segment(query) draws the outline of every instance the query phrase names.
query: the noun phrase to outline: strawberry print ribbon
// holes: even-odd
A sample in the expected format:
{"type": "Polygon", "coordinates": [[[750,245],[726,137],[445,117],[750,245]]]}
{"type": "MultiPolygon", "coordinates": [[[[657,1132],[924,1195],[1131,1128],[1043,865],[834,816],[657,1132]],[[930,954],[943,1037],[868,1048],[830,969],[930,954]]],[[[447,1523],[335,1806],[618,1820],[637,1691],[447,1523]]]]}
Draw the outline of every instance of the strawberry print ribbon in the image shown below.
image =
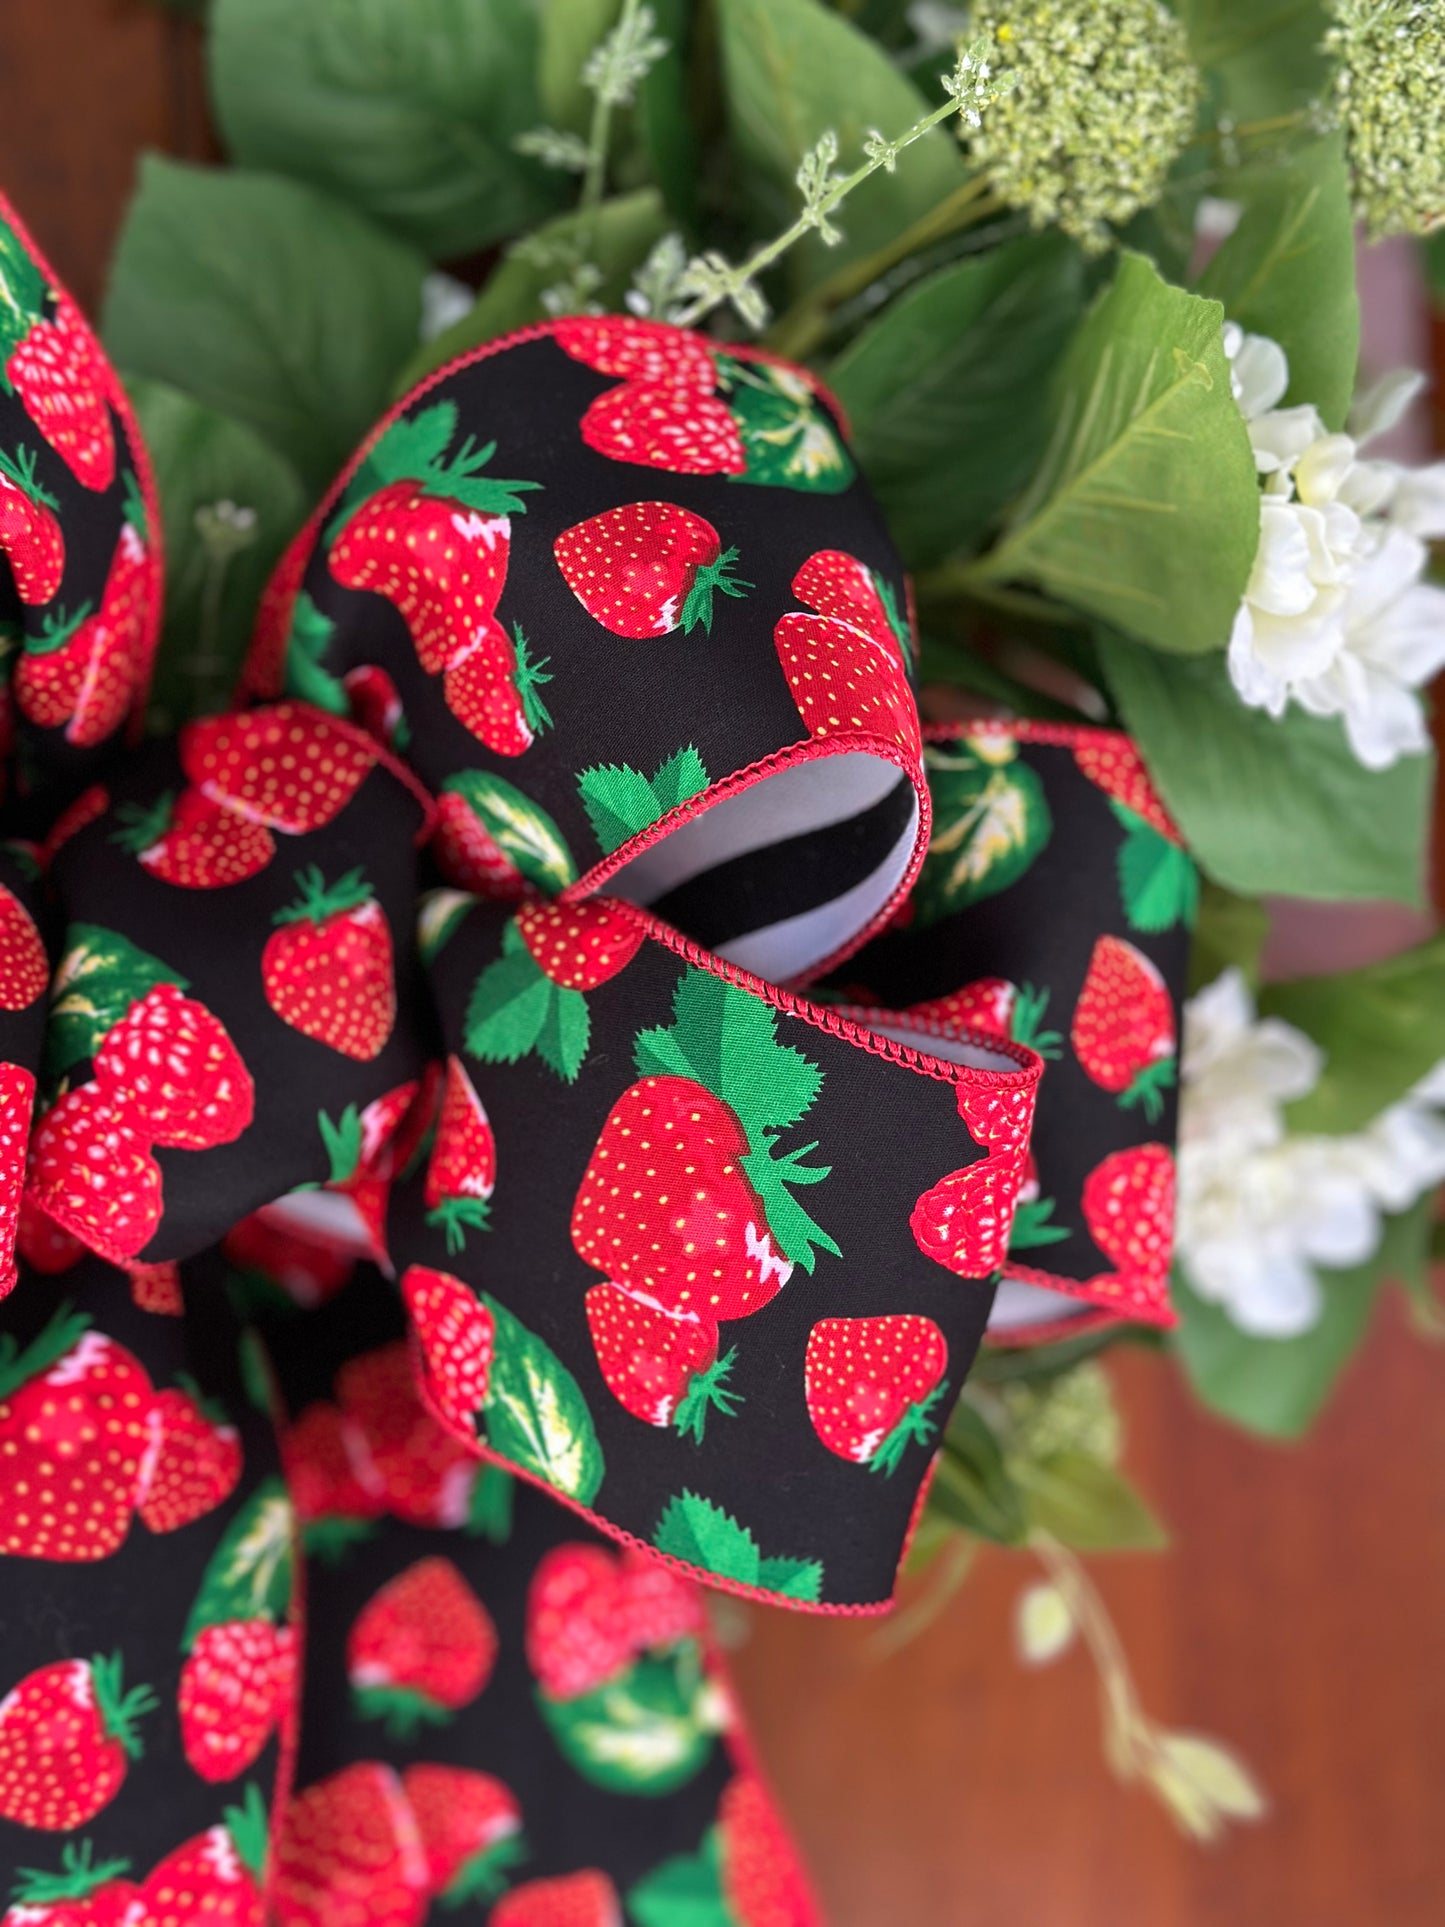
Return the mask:
{"type": "Polygon", "coordinates": [[[416,1923],[466,1902],[500,1927],[812,1926],[818,1911],[750,1752],[703,1610],[701,1584],[820,1613],[883,1611],[924,1499],[936,1441],[981,1342],[1021,1343],[1114,1317],[1166,1322],[1177,1018],[1195,873],[1132,745],[1112,731],[992,724],[922,729],[908,587],[831,398],[804,369],[646,321],[572,317],[491,344],[434,375],[378,425],[284,556],[263,598],[236,708],[140,746],[133,738],[161,613],[161,532],[147,457],[118,380],[16,217],[0,204],[0,619],[7,627],[5,852],[0,852],[0,1296],[1,1550],[16,1624],[0,1701],[0,1860],[20,1922],[416,1923]]]}

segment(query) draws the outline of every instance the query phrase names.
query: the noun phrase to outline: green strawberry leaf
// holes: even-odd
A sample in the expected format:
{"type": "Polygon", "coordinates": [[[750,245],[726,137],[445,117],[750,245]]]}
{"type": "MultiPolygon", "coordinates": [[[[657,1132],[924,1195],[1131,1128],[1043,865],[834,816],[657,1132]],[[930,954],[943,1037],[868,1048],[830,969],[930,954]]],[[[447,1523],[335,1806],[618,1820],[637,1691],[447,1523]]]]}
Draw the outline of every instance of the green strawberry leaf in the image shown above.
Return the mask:
{"type": "Polygon", "coordinates": [[[784,381],[793,392],[802,387],[798,377],[763,364],[745,363],[719,353],[717,360],[719,390],[725,395],[742,441],[746,460],[745,470],[729,479],[744,483],[788,487],[812,493],[837,494],[850,486],[857,472],[826,412],[810,394],[784,391],[784,381]]]}
{"type": "Polygon", "coordinates": [[[1038,1198],[1021,1203],[1016,1209],[1008,1246],[1011,1255],[1022,1250],[1041,1247],[1068,1239],[1071,1234],[1069,1228],[1052,1222],[1056,1201],[1050,1198],[1038,1198]]]}
{"type": "Polygon", "coordinates": [[[125,1017],[131,1006],[159,984],[170,983],[185,991],[187,979],[118,933],[87,924],[73,924],[67,932],[66,947],[54,979],[46,1039],[46,1070],[56,1081],[74,1066],[93,1057],[106,1033],[125,1017]]]}
{"type": "Polygon", "coordinates": [[[750,1585],[757,1584],[761,1558],[753,1534],[714,1503],[686,1489],[669,1500],[652,1538],[656,1548],[697,1568],[750,1585]]]}
{"type": "Polygon", "coordinates": [[[577,990],[557,985],[536,1042],[537,1052],[551,1069],[567,1083],[575,1081],[586,1055],[590,1034],[590,1016],[585,996],[577,990]]]}
{"type": "Polygon", "coordinates": [[[210,1625],[233,1620],[283,1620],[289,1608],[292,1589],[294,1514],[285,1488],[279,1477],[266,1479],[232,1520],[206,1568],[183,1633],[182,1650],[189,1652],[198,1634],[210,1625]]]}
{"type": "Polygon", "coordinates": [[[339,1121],[335,1121],[323,1110],[317,1116],[318,1127],[328,1158],[331,1183],[344,1183],[354,1175],[360,1162],[362,1143],[362,1129],[360,1113],[356,1105],[351,1103],[343,1112],[339,1121]]]}
{"type": "Polygon", "coordinates": [[[309,702],[336,715],[350,717],[350,701],[342,679],[323,666],[336,623],[319,609],[309,594],[303,590],[295,600],[286,648],[284,689],[286,694],[309,702]]]}
{"type": "Polygon", "coordinates": [[[573,1699],[557,1700],[539,1691],[535,1699],[544,1720],[566,1761],[588,1782],[614,1793],[657,1796],[669,1793],[689,1781],[707,1761],[716,1742],[696,1646],[689,1641],[667,1656],[643,1656],[619,1677],[573,1699]]]}
{"type": "Polygon", "coordinates": [[[626,1895],[626,1912],[637,1927],[735,1927],[736,1918],[722,1891],[715,1841],[711,1835],[699,1854],[677,1856],[657,1866],[632,1887],[626,1895]]]}
{"type": "Polygon", "coordinates": [[[512,1474],[492,1463],[484,1463],[479,1467],[473,1486],[464,1530],[474,1536],[481,1536],[494,1545],[504,1545],[511,1537],[515,1492],[515,1480],[512,1474]]]}
{"type": "Polygon", "coordinates": [[[602,1482],[605,1468],[589,1409],[574,1378],[545,1344],[488,1294],[481,1295],[494,1320],[496,1352],[483,1409],[487,1443],[498,1453],[579,1503],[590,1504],[602,1482]]]}
{"type": "Polygon", "coordinates": [[[1113,813],[1126,830],[1117,857],[1120,888],[1128,922],[1133,929],[1147,933],[1163,932],[1181,921],[1191,929],[1198,910],[1199,880],[1196,866],[1183,848],[1167,839],[1123,805],[1111,803],[1113,813]]]}
{"type": "Polygon", "coordinates": [[[514,1063],[520,1060],[537,1045],[550,1012],[556,987],[544,974],[530,954],[523,950],[503,955],[480,973],[472,990],[466,1012],[464,1038],[467,1051],[481,1061],[514,1063]]]}
{"type": "Polygon", "coordinates": [[[822,1597],[823,1567],[820,1561],[787,1557],[769,1557],[759,1560],[758,1583],[768,1590],[788,1598],[817,1602],[822,1597]]]}
{"type": "Polygon", "coordinates": [[[1005,890],[1025,874],[1048,843],[1053,821],[1037,771],[1016,756],[1003,763],[974,751],[967,739],[960,745],[931,750],[927,760],[935,816],[930,844],[913,896],[920,928],[1005,890]]]}
{"type": "Polygon", "coordinates": [[[582,771],[577,778],[579,793],[603,853],[608,854],[662,818],[675,806],[707,790],[709,778],[697,750],[688,744],[664,762],[651,779],[627,765],[598,765],[582,771]]]}
{"type": "Polygon", "coordinates": [[[577,870],[563,837],[551,817],[513,785],[496,775],[469,769],[446,779],[442,794],[457,794],[477,818],[491,839],[528,882],[553,895],[577,879],[577,870]]]}

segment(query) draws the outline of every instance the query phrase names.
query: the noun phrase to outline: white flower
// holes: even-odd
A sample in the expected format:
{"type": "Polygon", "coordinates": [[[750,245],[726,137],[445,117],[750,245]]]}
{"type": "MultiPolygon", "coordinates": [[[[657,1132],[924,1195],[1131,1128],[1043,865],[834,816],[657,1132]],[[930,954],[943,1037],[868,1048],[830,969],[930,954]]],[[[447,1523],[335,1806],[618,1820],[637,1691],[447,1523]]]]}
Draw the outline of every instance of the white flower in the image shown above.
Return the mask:
{"type": "Polygon", "coordinates": [[[1252,997],[1240,973],[1231,968],[1186,1006],[1181,1071],[1177,1244],[1179,1257],[1198,1295],[1221,1306],[1239,1328],[1257,1337],[1286,1338],[1311,1328],[1323,1310],[1324,1290],[1315,1267],[1342,1268],[1365,1263],[1379,1245],[1382,1211],[1401,1211],[1445,1176],[1445,1062],[1358,1135],[1288,1135],[1282,1107],[1312,1090],[1323,1066],[1322,1053],[1302,1032],[1276,1018],[1257,1019],[1252,997]]]}
{"type": "Polygon", "coordinates": [[[1420,378],[1405,370],[1385,376],[1357,399],[1349,434],[1330,434],[1313,406],[1276,407],[1288,386],[1287,362],[1277,345],[1226,324],[1224,342],[1234,388],[1263,479],[1259,548],[1228,644],[1227,663],[1232,682],[1244,703],[1280,718],[1292,702],[1317,717],[1340,716],[1353,754],[1366,768],[1383,769],[1428,747],[1428,731],[1416,690],[1445,665],[1445,593],[1425,584],[1426,540],[1445,533],[1445,463],[1419,469],[1360,458],[1361,444],[1395,425],[1420,388],[1420,378]]]}

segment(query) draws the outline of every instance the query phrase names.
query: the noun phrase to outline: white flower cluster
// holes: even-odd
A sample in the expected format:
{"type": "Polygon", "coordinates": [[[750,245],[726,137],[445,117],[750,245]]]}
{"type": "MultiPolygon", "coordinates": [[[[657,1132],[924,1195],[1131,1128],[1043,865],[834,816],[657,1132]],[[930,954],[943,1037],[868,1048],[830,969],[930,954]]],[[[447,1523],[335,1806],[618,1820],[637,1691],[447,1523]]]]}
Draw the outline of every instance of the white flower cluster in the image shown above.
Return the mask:
{"type": "Polygon", "coordinates": [[[1288,386],[1287,359],[1278,344],[1227,323],[1224,334],[1236,398],[1247,423],[1262,484],[1260,543],[1230,640],[1227,661],[1234,686],[1244,702],[1279,718],[1291,700],[1313,715],[1341,717],[1353,753],[1364,766],[1377,770],[1428,747],[1428,731],[1417,689],[1445,665],[1445,592],[1424,582],[1429,541],[1445,535],[1445,462],[1413,470],[1392,462],[1362,459],[1359,449],[1399,421],[1424,382],[1409,370],[1387,376],[1356,401],[1347,433],[1329,434],[1314,406],[1279,407],[1288,386]]]}
{"type": "Polygon", "coordinates": [[[1325,1298],[1315,1267],[1348,1267],[1364,1263],[1379,1246],[1382,1212],[1399,1213],[1445,1178],[1445,1063],[1358,1134],[1331,1137],[1288,1134],[1282,1107],[1312,1090],[1324,1065],[1321,1051],[1304,1033],[1276,1018],[1259,1019],[1243,975],[1230,968],[1186,1006],[1181,1073],[1177,1253],[1198,1296],[1220,1305],[1237,1326],[1256,1337],[1285,1338],[1306,1331],[1319,1319],[1325,1298]]]}

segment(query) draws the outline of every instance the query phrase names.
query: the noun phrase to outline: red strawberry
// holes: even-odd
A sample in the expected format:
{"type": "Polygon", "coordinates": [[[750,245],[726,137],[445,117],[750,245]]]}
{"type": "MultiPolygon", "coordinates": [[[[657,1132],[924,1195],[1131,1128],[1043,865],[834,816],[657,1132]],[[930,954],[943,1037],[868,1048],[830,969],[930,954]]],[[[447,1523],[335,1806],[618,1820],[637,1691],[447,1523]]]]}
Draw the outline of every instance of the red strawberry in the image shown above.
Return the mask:
{"type": "Polygon", "coordinates": [[[646,932],[633,912],[606,899],[567,904],[539,902],[525,904],[515,913],[515,926],[543,975],[563,988],[586,992],[594,989],[618,975],[631,961],[643,944],[646,932]]]}
{"type": "Polygon", "coordinates": [[[909,1006],[904,1014],[923,1023],[934,1035],[951,1036],[961,1031],[973,1030],[1025,1044],[1044,1057],[1058,1057],[1061,1048],[1057,1033],[1040,1027],[1049,1002],[1049,991],[1037,991],[1030,985],[1017,986],[1001,977],[985,977],[971,982],[945,996],[909,1006]]]}
{"type": "Polygon", "coordinates": [[[511,857],[500,848],[481,818],[460,793],[444,788],[437,800],[437,822],[430,847],[442,875],[455,886],[491,900],[511,900],[523,896],[527,887],[526,879],[511,857]]]}
{"type": "Polygon", "coordinates": [[[364,665],[347,672],[342,679],[353,721],[382,744],[389,745],[404,735],[404,719],[401,701],[395,683],[386,671],[375,665],[364,665]]]}
{"type": "Polygon", "coordinates": [[[277,848],[270,830],[187,785],[177,796],[167,791],[152,806],[122,805],[116,815],[122,827],[111,840],[131,853],[154,877],[178,887],[203,890],[221,888],[246,880],[266,869],[277,848]]]}
{"type": "Polygon", "coordinates": [[[393,1738],[410,1739],[421,1724],[442,1722],[479,1696],[489,1679],[496,1656],[497,1634],[489,1614],[455,1566],[445,1558],[433,1556],[413,1564],[376,1592],[352,1625],[347,1644],[347,1673],[359,1717],[384,1719],[393,1738]]]}
{"type": "Polygon", "coordinates": [[[478,449],[471,436],[450,458],[446,452],[456,433],[457,410],[445,401],[394,422],[369,451],[345,495],[327,558],[332,575],[347,588],[375,592],[393,603],[405,621],[422,668],[429,674],[442,673],[470,651],[495,610],[505,582],[511,535],[510,515],[524,511],[520,494],[537,484],[502,480],[482,473],[496,444],[478,449]]]}
{"type": "Polygon", "coordinates": [[[664,383],[711,392],[715,382],[715,365],[709,342],[703,336],[668,324],[639,318],[612,315],[566,317],[553,325],[553,338],[570,357],[602,373],[646,383],[664,383]]]}
{"type": "Polygon", "coordinates": [[[725,1415],[732,1416],[738,1397],[724,1386],[735,1355],[735,1348],[719,1360],[717,1324],[690,1314],[674,1314],[609,1282],[591,1287],[585,1297],[586,1316],[600,1370],[611,1392],[630,1414],[655,1426],[670,1426],[701,1441],[708,1410],[714,1405],[725,1415]]]}
{"type": "Polygon", "coordinates": [[[118,1263],[136,1255],[154,1236],[163,1215],[162,1175],[144,1140],[118,1105],[94,1081],[66,1092],[40,1120],[32,1139],[27,1182],[41,1208],[86,1242],[91,1249],[118,1263]]]}
{"type": "Polygon", "coordinates": [[[935,1322],[919,1315],[890,1315],[870,1318],[834,1318],[819,1320],[810,1331],[805,1358],[805,1394],[809,1416],[820,1441],[838,1456],[891,1475],[910,1443],[927,1444],[937,1426],[936,1409],[946,1391],[947,1343],[935,1322]]]}
{"type": "Polygon", "coordinates": [[[723,1889],[731,1918],[741,1927],[820,1927],[820,1918],[793,1846],[761,1782],[751,1774],[740,1774],[727,1785],[720,1801],[718,1819],[723,1889]]]}
{"type": "Polygon", "coordinates": [[[377,762],[376,748],[352,728],[301,702],[281,702],[270,707],[188,723],[179,734],[180,759],[188,781],[213,801],[222,802],[250,820],[289,834],[305,834],[328,825],[348,804],[377,762]]]}
{"type": "Polygon", "coordinates": [[[174,984],[162,983],[131,1005],[125,1017],[105,1033],[94,1055],[94,1078],[104,1100],[133,1128],[140,1129],[149,1143],[186,1150],[203,1150],[236,1140],[250,1125],[254,1116],[254,1088],[251,1076],[222,1024],[204,1005],[184,995],[174,984]]]}
{"type": "Polygon", "coordinates": [[[33,454],[21,446],[13,457],[0,452],[0,550],[8,559],[16,594],[22,603],[35,607],[49,602],[58,591],[64,571],[65,545],[62,528],[54,512],[59,504],[35,479],[33,454]]]}
{"type": "Polygon", "coordinates": [[[307,1529],[323,1521],[361,1521],[379,1517],[386,1507],[382,1479],[371,1461],[361,1426],[333,1405],[318,1401],[305,1408],[287,1429],[281,1442],[286,1481],[299,1520],[307,1529]]]}
{"type": "Polygon", "coordinates": [[[1112,1153],[1091,1171],[1083,1184],[1082,1211],[1090,1236],[1114,1266],[1117,1276],[1089,1280],[1092,1289],[1119,1293],[1128,1311],[1157,1317],[1165,1305],[1172,1246],[1175,1187],[1174,1161],[1167,1148],[1159,1144],[1143,1144],[1112,1153]]]}
{"type": "Polygon", "coordinates": [[[136,1307],[154,1315],[183,1317],[185,1308],[178,1262],[170,1260],[153,1263],[129,1262],[124,1268],[130,1287],[131,1298],[136,1307]]]}
{"type": "Polygon", "coordinates": [[[132,1907],[141,1890],[124,1877],[131,1863],[124,1859],[94,1861],[92,1842],[70,1843],[63,1850],[61,1872],[53,1873],[31,1868],[22,1871],[12,1894],[12,1902],[0,1922],[0,1927],[133,1927],[137,1917],[132,1907]]]}
{"type": "Polygon", "coordinates": [[[428,1866],[416,1824],[396,1774],[389,1766],[360,1761],[294,1795],[285,1814],[276,1853],[275,1904],[278,1927],[417,1927],[427,1912],[428,1866]]]}
{"type": "MultiPolygon", "coordinates": [[[[745,1317],[769,1302],[791,1278],[794,1263],[779,1251],[764,1206],[746,1171],[750,1143],[733,1108],[691,1078],[647,1077],[627,1089],[610,1111],[579,1187],[572,1216],[572,1240],[578,1255],[612,1281],[640,1294],[668,1313],[689,1312],[713,1321],[745,1317]]],[[[797,1152],[773,1167],[780,1180],[809,1175],[793,1161],[797,1152]]]]}
{"type": "Polygon", "coordinates": [[[570,1543],[553,1547],[538,1564],[528,1590],[525,1636],[527,1659],[541,1691],[556,1700],[573,1699],[596,1688],[624,1671],[633,1656],[624,1583],[618,1558],[600,1546],[570,1543]]]}
{"type": "Polygon", "coordinates": [[[1107,934],[1096,941],[1073,1017],[1070,1040],[1082,1069],[1091,1080],[1116,1096],[1126,1108],[1138,1103],[1151,1121],[1161,1113],[1164,1090],[1174,1083],[1176,1036],[1173,1002],[1159,970],[1145,955],[1125,940],[1107,934]]]}
{"type": "Polygon", "coordinates": [[[520,1838],[520,1810],[516,1798],[502,1782],[489,1774],[452,1766],[422,1763],[409,1766],[402,1773],[403,1790],[415,1817],[427,1863],[429,1893],[448,1909],[467,1901],[492,1899],[504,1881],[508,1869],[526,1853],[520,1838]]]}
{"type": "Polygon", "coordinates": [[[202,1779],[214,1783],[233,1779],[258,1759],[277,1724],[289,1711],[296,1685],[296,1637],[294,1629],[259,1618],[217,1622],[201,1629],[195,1636],[181,1672],[177,1703],[183,1750],[188,1764],[202,1779]]]}
{"type": "Polygon", "coordinates": [[[0,1062],[0,1298],[13,1288],[15,1281],[15,1251],[21,1227],[27,1151],[32,1120],[35,1085],[33,1073],[21,1066],[0,1062]]]}
{"type": "Polygon", "coordinates": [[[147,638],[152,618],[157,576],[154,558],[135,519],[124,522],[105,583],[99,612],[90,614],[87,606],[68,622],[61,614],[47,626],[43,640],[29,639],[15,671],[14,690],[21,712],[36,725],[47,728],[64,726],[67,741],[90,748],[108,739],[127,714],[147,668],[147,638]]]}
{"type": "Polygon", "coordinates": [[[483,1229],[488,1223],[488,1205],[496,1180],[496,1143],[487,1115],[458,1056],[452,1055],[447,1058],[446,1079],[441,1111],[425,1178],[424,1193],[428,1224],[444,1226],[448,1251],[459,1252],[465,1247],[467,1229],[483,1229]]]}
{"type": "Polygon", "coordinates": [[[996,1156],[1022,1156],[1027,1152],[1036,1104],[1037,1085],[1033,1082],[1001,1087],[989,1086],[979,1087],[960,1080],[956,1088],[957,1109],[975,1142],[988,1148],[996,1156]]]}
{"type": "Polygon", "coordinates": [[[239,1481],[243,1460],[240,1437],[235,1427],[208,1409],[194,1385],[157,1392],[148,1420],[152,1440],[138,1486],[138,1511],[147,1528],[156,1533],[174,1531],[200,1518],[225,1501],[239,1481]]]}
{"type": "Polygon", "coordinates": [[[184,1842],[158,1863],[142,1886],[136,1914],[127,1917],[126,1927],[228,1927],[267,1927],[261,1891],[269,1834],[267,1813],[256,1787],[249,1786],[243,1807],[226,1809],[223,1822],[184,1842]]]}
{"type": "Polygon", "coordinates": [[[529,645],[519,625],[514,624],[511,636],[496,619],[488,617],[478,626],[472,643],[448,665],[443,678],[443,695],[448,708],[473,736],[496,754],[514,756],[523,753],[550,723],[550,717],[538,691],[550,678],[545,672],[545,659],[535,662],[530,658],[529,645]]]}
{"type": "Polygon", "coordinates": [[[477,1475],[476,1456],[426,1409],[418,1394],[410,1345],[403,1339],[348,1360],[336,1377],[336,1392],[344,1412],[359,1426],[369,1467],[380,1486],[386,1508],[411,1524],[457,1527],[467,1521],[477,1475]]]}
{"type": "Polygon", "coordinates": [[[120,1547],[130,1525],[144,1457],[150,1442],[147,1420],[154,1395],[147,1374],[136,1358],[109,1338],[89,1329],[86,1318],[62,1311],[19,1353],[10,1339],[0,1349],[0,1460],[6,1471],[0,1490],[0,1554],[60,1561],[87,1561],[105,1558],[120,1547]]]}
{"type": "Polygon", "coordinates": [[[621,1555],[620,1615],[629,1651],[634,1654],[671,1647],[683,1640],[700,1638],[707,1632],[707,1618],[700,1588],[650,1553],[627,1548],[621,1555]]]}
{"type": "Polygon", "coordinates": [[[715,592],[741,597],[750,586],[728,573],[738,554],[734,547],[723,551],[714,525],[692,511],[664,502],[637,502],[606,511],[564,530],[553,543],[554,555],[570,588],[588,614],[613,634],[641,640],[681,630],[689,633],[699,622],[710,632],[715,592]]]}
{"type": "Polygon", "coordinates": [[[55,1275],[71,1269],[85,1254],[86,1246],[47,1215],[28,1194],[21,1200],[16,1245],[27,1266],[43,1275],[55,1275]]]}
{"type": "Polygon", "coordinates": [[[391,933],[384,912],[357,869],[327,888],[320,870],[313,867],[295,877],[302,894],[298,902],[276,913],[277,928],[267,941],[262,956],[263,988],[273,1012],[292,1028],[357,1061],[370,1061],[380,1053],[395,1027],[396,1000],[391,933]]]}
{"type": "Polygon", "coordinates": [[[110,487],[115,471],[115,440],[107,404],[108,368],[102,351],[74,305],[66,296],[56,293],[53,320],[41,319],[40,310],[45,291],[36,263],[15,273],[17,243],[7,230],[0,242],[0,271],[13,312],[5,317],[3,339],[10,345],[4,369],[5,383],[19,398],[33,424],[84,487],[102,492],[110,487]],[[31,312],[17,317],[13,310],[23,305],[31,312]]]}
{"type": "Polygon", "coordinates": [[[909,1221],[915,1242],[922,1253],[964,1278],[984,1278],[998,1270],[1005,1261],[1017,1198],[1024,1171],[1024,1152],[1014,1151],[988,1156],[946,1176],[918,1198],[909,1221]]]}
{"type": "Polygon", "coordinates": [[[448,1273],[413,1265],[403,1274],[401,1290],[426,1363],[431,1395],[443,1418],[470,1434],[486,1398],[495,1349],[495,1324],[491,1313],[470,1288],[448,1273]]]}
{"type": "Polygon", "coordinates": [[[808,559],[793,580],[793,592],[817,614],[784,614],[774,626],[775,647],[791,693],[809,734],[817,739],[842,732],[879,736],[901,748],[913,760],[922,755],[917,708],[908,677],[908,630],[894,608],[885,582],[854,558],[836,551],[820,551],[808,559]]]}
{"type": "Polygon", "coordinates": [[[1076,743],[1074,750],[1075,760],[1080,770],[1115,802],[1141,819],[1170,842],[1182,846],[1183,840],[1159,798],[1143,761],[1133,744],[1123,736],[1101,732],[1076,743]]]}
{"type": "Polygon", "coordinates": [[[148,1686],[122,1691],[120,1656],[57,1662],[27,1674],[0,1702],[0,1817],[20,1826],[66,1832],[86,1823],[115,1797],[125,1780],[129,1761],[142,1751],[134,1724],[157,1704],[148,1686]]]}
{"type": "Polygon", "coordinates": [[[655,385],[630,381],[604,392],[590,403],[581,421],[582,441],[604,457],[684,474],[742,474],[748,465],[735,418],[723,401],[702,389],[671,384],[655,385]]]}
{"type": "Polygon", "coordinates": [[[295,1303],[309,1310],[330,1300],[348,1283],[354,1272],[354,1260],[331,1246],[307,1241],[274,1224],[263,1212],[244,1218],[225,1238],[222,1248],[229,1262],[242,1272],[256,1275],[277,1287],[295,1303]]]}
{"type": "Polygon", "coordinates": [[[605,1872],[589,1869],[563,1876],[531,1881],[511,1890],[492,1908],[487,1927],[623,1927],[624,1915],[612,1880],[605,1872]]]}

